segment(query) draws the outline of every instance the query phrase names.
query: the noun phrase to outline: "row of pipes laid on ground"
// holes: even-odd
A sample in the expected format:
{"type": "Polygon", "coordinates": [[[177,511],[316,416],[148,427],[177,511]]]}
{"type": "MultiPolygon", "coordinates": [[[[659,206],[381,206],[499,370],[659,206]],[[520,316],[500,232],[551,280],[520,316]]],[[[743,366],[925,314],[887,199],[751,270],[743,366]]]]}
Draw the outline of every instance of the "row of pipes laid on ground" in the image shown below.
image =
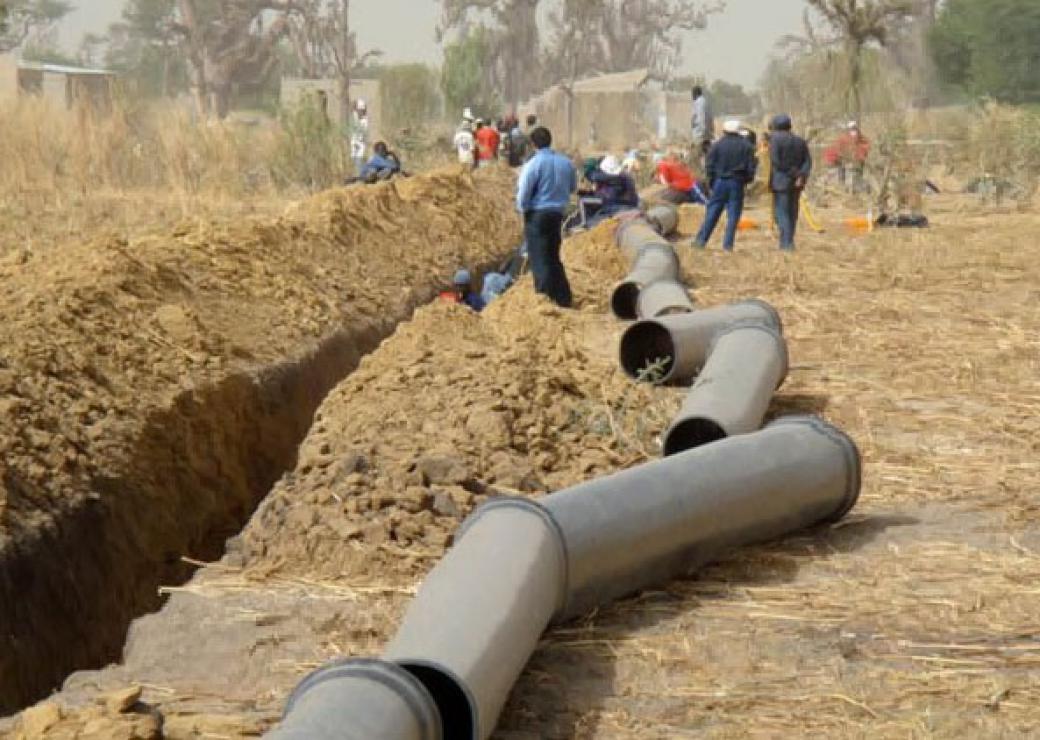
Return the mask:
{"type": "Polygon", "coordinates": [[[678,416],[663,437],[663,459],[535,500],[503,498],[482,505],[462,526],[452,548],[427,577],[381,658],[340,660],[305,677],[290,697],[283,723],[270,737],[282,740],[483,740],[491,736],[508,696],[546,628],[691,571],[736,547],[769,540],[845,517],[860,496],[860,454],[851,438],[818,417],[784,417],[762,428],[773,394],[786,377],[788,357],[779,314],[761,300],[697,311],[683,282],[676,253],[664,236],[676,228],[676,211],[666,207],[620,225],[617,243],[633,264],[630,275],[613,291],[612,306],[620,318],[641,319],[627,328],[620,344],[620,364],[633,379],[661,384],[695,382],[678,416]]]}

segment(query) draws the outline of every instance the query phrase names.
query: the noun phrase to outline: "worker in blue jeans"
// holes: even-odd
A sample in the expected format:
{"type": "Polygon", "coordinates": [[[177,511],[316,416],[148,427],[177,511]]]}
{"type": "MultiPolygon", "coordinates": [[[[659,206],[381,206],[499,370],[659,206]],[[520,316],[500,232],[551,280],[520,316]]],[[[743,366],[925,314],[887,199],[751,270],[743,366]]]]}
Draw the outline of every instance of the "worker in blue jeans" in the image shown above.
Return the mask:
{"type": "Polygon", "coordinates": [[[774,200],[774,213],[780,236],[780,250],[793,251],[799,211],[801,195],[811,174],[813,164],[809,147],[803,138],[792,133],[793,123],[790,115],[782,114],[775,117],[771,123],[770,151],[771,169],[770,187],[774,200]]]}
{"type": "Polygon", "coordinates": [[[537,152],[524,166],[519,179],[517,197],[517,208],[524,216],[524,233],[531,271],[533,275],[536,291],[551,298],[557,305],[568,309],[572,304],[572,293],[560,255],[564,214],[570,204],[571,196],[577,189],[577,170],[568,158],[552,150],[552,136],[548,129],[539,126],[531,132],[530,139],[537,152]]]}
{"type": "Polygon", "coordinates": [[[758,166],[754,147],[741,134],[741,123],[731,119],[724,124],[724,136],[712,146],[707,157],[706,171],[712,192],[707,205],[705,220],[695,239],[695,244],[703,249],[711,237],[724,211],[728,216],[723,246],[726,251],[734,250],[737,228],[743,212],[746,186],[753,180],[758,166]]]}

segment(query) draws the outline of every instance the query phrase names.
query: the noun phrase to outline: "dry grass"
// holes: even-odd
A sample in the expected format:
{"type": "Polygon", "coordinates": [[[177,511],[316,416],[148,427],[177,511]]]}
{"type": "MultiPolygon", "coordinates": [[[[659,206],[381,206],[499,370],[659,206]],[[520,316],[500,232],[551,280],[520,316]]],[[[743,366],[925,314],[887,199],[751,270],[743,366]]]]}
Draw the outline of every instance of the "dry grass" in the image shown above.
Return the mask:
{"type": "MultiPolygon", "coordinates": [[[[710,304],[758,294],[777,305],[785,319],[794,364],[791,377],[776,401],[775,412],[820,411],[854,435],[867,461],[862,500],[853,516],[836,527],[741,553],[691,579],[605,609],[579,624],[550,632],[514,695],[500,738],[528,737],[527,728],[546,728],[541,736],[562,738],[783,737],[917,738],[1034,737],[1040,730],[1040,588],[1040,529],[1036,528],[1040,389],[1040,314],[1036,309],[1040,248],[1028,236],[1040,230],[1040,217],[981,212],[958,198],[933,204],[934,229],[851,236],[839,233],[801,238],[802,252],[790,259],[776,253],[765,234],[745,239],[734,257],[713,252],[690,259],[702,302],[710,304]]],[[[842,214],[828,212],[832,226],[842,214]]]]}

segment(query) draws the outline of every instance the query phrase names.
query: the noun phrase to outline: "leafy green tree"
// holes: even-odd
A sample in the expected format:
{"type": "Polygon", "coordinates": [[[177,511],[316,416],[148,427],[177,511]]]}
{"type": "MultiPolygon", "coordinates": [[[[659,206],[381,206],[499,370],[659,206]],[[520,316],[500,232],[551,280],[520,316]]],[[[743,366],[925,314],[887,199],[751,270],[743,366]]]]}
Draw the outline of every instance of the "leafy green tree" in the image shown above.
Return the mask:
{"type": "Polygon", "coordinates": [[[175,27],[175,0],[126,0],[121,20],[109,27],[107,52],[105,58],[106,65],[123,73],[124,77],[134,82],[136,90],[141,94],[152,96],[172,96],[188,89],[187,60],[181,48],[181,37],[175,27]]]}
{"type": "Polygon", "coordinates": [[[742,85],[727,82],[723,80],[717,80],[709,87],[709,93],[711,97],[714,110],[720,113],[746,115],[750,114],[756,109],[758,101],[744,89],[742,85]]]}
{"type": "Polygon", "coordinates": [[[465,107],[472,108],[476,114],[490,116],[500,108],[501,100],[497,93],[491,71],[494,52],[492,48],[489,31],[483,25],[469,30],[457,40],[444,47],[444,61],[441,73],[441,88],[450,115],[459,115],[465,107]]]}
{"type": "Polygon", "coordinates": [[[939,11],[938,18],[930,34],[931,51],[942,81],[977,95],[985,95],[1010,103],[1040,102],[1040,76],[1036,73],[1040,66],[1040,4],[1034,0],[988,0],[984,3],[973,0],[948,0],[939,11]]]}
{"type": "Polygon", "coordinates": [[[436,71],[423,64],[400,64],[385,67],[379,70],[378,76],[381,83],[381,107],[384,124],[387,130],[413,128],[427,124],[439,114],[440,98],[437,92],[438,79],[436,71]]]}

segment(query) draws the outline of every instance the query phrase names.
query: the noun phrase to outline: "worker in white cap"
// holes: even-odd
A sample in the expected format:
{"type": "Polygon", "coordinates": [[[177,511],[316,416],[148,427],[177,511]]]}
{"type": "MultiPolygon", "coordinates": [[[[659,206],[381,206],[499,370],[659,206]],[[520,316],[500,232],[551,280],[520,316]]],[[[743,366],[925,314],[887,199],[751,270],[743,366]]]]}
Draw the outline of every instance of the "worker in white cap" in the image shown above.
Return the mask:
{"type": "Polygon", "coordinates": [[[352,118],[350,132],[350,143],[351,155],[355,168],[355,175],[359,176],[366,163],[367,148],[370,128],[367,105],[363,98],[359,98],[356,102],[352,118]]]}
{"type": "Polygon", "coordinates": [[[727,120],[723,126],[724,136],[713,144],[707,155],[706,172],[711,191],[704,222],[695,239],[696,247],[705,248],[725,210],[727,217],[727,223],[723,246],[726,251],[734,250],[737,227],[743,212],[746,186],[754,180],[757,167],[757,160],[755,150],[748,140],[741,135],[742,125],[739,120],[727,120]]]}

